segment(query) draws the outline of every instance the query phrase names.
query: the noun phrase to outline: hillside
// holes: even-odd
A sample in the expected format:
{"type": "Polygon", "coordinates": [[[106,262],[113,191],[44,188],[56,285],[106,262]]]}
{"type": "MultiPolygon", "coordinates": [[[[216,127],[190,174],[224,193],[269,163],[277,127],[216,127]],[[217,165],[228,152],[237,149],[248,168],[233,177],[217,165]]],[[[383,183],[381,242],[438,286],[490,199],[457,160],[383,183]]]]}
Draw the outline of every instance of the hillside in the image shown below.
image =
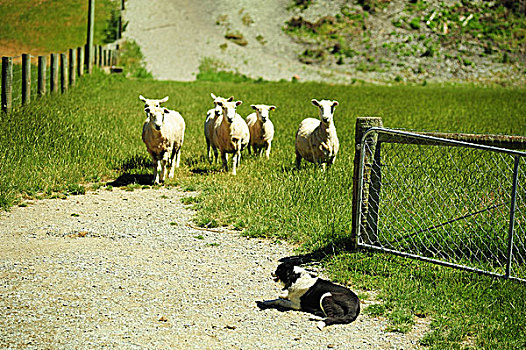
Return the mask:
{"type": "Polygon", "coordinates": [[[180,0],[128,0],[125,17],[129,23],[126,36],[139,44],[145,56],[148,68],[156,78],[171,80],[193,80],[199,71],[199,66],[205,61],[218,69],[235,71],[253,78],[272,80],[297,78],[304,81],[317,80],[348,83],[357,80],[384,82],[401,81],[421,82],[438,81],[498,82],[508,84],[523,84],[525,79],[526,1],[486,1],[390,0],[272,0],[263,2],[252,0],[238,0],[188,2],[180,0]]]}

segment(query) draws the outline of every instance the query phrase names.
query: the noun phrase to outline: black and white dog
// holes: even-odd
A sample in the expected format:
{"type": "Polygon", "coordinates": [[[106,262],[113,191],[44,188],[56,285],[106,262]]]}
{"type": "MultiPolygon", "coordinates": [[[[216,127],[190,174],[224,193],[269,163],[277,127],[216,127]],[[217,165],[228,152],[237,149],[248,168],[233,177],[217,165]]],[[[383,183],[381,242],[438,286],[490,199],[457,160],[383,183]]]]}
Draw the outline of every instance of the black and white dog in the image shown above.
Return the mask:
{"type": "Polygon", "coordinates": [[[316,320],[319,329],[332,324],[345,324],[353,322],[357,317],[360,311],[360,301],[356,294],[347,288],[335,284],[329,281],[313,276],[308,272],[302,268],[289,263],[281,263],[272,275],[275,281],[283,284],[285,292],[280,295],[278,299],[262,301],[257,304],[262,309],[273,307],[305,311],[313,314],[310,320],[316,320]]]}

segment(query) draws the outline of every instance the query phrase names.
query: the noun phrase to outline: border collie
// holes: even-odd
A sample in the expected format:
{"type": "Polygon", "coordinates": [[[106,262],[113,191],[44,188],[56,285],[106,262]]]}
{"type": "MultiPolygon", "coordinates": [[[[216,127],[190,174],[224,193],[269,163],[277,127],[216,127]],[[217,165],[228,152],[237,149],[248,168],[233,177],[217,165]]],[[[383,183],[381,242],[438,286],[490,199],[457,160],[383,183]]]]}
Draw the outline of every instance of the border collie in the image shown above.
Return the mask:
{"type": "Polygon", "coordinates": [[[313,276],[308,272],[302,268],[289,263],[281,263],[272,275],[275,281],[283,284],[283,289],[284,293],[280,294],[278,299],[261,301],[257,303],[261,309],[272,308],[281,308],[305,311],[313,314],[310,319],[318,321],[317,326],[320,330],[329,325],[336,324],[345,324],[353,322],[358,316],[360,309],[360,301],[356,294],[347,288],[335,284],[329,281],[313,276]]]}

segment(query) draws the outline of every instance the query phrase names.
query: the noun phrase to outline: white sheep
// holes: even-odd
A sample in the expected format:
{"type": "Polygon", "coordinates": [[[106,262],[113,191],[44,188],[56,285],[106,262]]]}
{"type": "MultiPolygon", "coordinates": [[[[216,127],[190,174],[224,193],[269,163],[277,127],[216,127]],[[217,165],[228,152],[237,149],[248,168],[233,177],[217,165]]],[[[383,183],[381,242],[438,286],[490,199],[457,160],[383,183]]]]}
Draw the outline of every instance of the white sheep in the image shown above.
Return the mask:
{"type": "Polygon", "coordinates": [[[150,99],[143,97],[145,96],[140,95],[139,98],[139,99],[145,103],[144,109],[145,107],[145,109],[149,107],[160,107],[161,104],[167,101],[168,101],[169,97],[167,96],[162,99],[150,99]]]}
{"type": "Polygon", "coordinates": [[[264,150],[265,152],[266,159],[269,159],[272,141],[274,136],[274,126],[272,122],[269,118],[269,111],[275,110],[276,106],[260,105],[251,105],[255,112],[247,116],[246,120],[250,133],[250,146],[247,148],[250,155],[251,147],[256,155],[264,150]]]}
{"type": "Polygon", "coordinates": [[[148,151],[155,163],[154,170],[154,184],[158,184],[165,181],[167,170],[169,168],[169,178],[173,178],[174,174],[174,161],[175,167],[179,167],[181,150],[184,138],[185,126],[185,121],[178,112],[161,107],[148,107],[144,109],[148,117],[143,124],[142,139],[146,146],[148,151]]]}
{"type": "Polygon", "coordinates": [[[236,112],[236,108],[243,103],[240,101],[219,101],[218,104],[222,109],[222,115],[217,117],[214,124],[212,140],[214,146],[218,148],[221,155],[222,163],[224,171],[228,171],[227,160],[227,153],[233,153],[232,175],[236,175],[236,168],[241,159],[241,151],[248,146],[250,139],[250,133],[247,125],[244,119],[236,112]]]}
{"type": "Polygon", "coordinates": [[[204,125],[204,130],[205,138],[207,146],[207,157],[210,163],[212,162],[211,153],[211,147],[214,154],[214,159],[217,163],[218,152],[212,141],[214,125],[217,117],[222,116],[222,107],[217,102],[224,101],[231,102],[235,98],[232,96],[227,99],[215,95],[211,92],[211,96],[214,100],[215,108],[208,110],[206,119],[204,125]]]}
{"type": "Polygon", "coordinates": [[[320,119],[308,118],[303,120],[300,124],[296,134],[295,150],[296,152],[296,167],[299,169],[302,158],[310,162],[318,164],[325,170],[325,164],[332,165],[339,150],[339,143],[333,119],[334,112],[334,108],[338,105],[337,101],[324,100],[320,101],[313,99],[311,103],[319,108],[319,115],[320,119]]]}

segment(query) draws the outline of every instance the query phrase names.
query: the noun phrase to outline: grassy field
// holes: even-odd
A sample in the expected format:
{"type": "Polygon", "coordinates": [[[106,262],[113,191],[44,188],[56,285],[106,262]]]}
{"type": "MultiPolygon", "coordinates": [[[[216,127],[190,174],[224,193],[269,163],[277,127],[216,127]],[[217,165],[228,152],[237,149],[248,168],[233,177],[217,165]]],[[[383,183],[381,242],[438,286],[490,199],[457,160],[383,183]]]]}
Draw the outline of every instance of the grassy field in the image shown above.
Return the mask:
{"type": "Polygon", "coordinates": [[[126,186],[131,189],[149,184],[152,168],[140,135],[144,114],[138,95],[156,98],[170,95],[167,106],[181,112],[187,124],[181,163],[174,180],[168,183],[186,190],[197,190],[201,192],[192,202],[197,211],[196,223],[204,227],[231,226],[244,235],[290,241],[298,244],[298,253],[325,252],[320,257],[334,279],[365,291],[377,291],[383,303],[365,311],[391,319],[392,331],[407,332],[418,317],[431,317],[432,329],[421,342],[433,348],[521,348],[526,345],[526,289],[523,284],[497,280],[377,253],[364,252],[350,253],[344,251],[339,243],[349,238],[351,227],[351,199],[355,118],[359,116],[381,116],[386,127],[414,130],[434,130],[456,132],[526,134],[526,90],[493,87],[455,86],[341,86],[318,83],[266,82],[160,82],[149,80],[128,80],[120,76],[107,76],[98,72],[92,76],[82,78],[74,89],[62,96],[44,98],[1,118],[0,145],[0,206],[6,210],[27,198],[81,194],[89,187],[126,186]],[[207,163],[203,127],[206,111],[213,106],[210,92],[223,96],[233,95],[244,102],[239,108],[240,115],[251,114],[250,104],[274,104],[278,108],[270,115],[277,130],[270,161],[245,155],[236,177],[220,172],[220,165],[207,163]],[[300,121],[307,116],[316,117],[317,109],[309,103],[312,98],[330,98],[340,101],[335,117],[341,148],[335,166],[324,174],[311,164],[305,164],[300,171],[294,170],[294,133],[300,121]]]}
{"type": "MultiPolygon", "coordinates": [[[[53,52],[64,52],[69,49],[84,45],[86,41],[88,2],[83,0],[41,1],[37,2],[29,0],[2,0],[0,4],[0,22],[2,26],[0,33],[0,54],[6,56],[17,56],[23,53],[29,53],[33,55],[41,55],[53,52]]],[[[95,44],[102,44],[105,40],[111,12],[118,4],[109,0],[100,0],[95,2],[95,27],[94,38],[95,44]]]]}

